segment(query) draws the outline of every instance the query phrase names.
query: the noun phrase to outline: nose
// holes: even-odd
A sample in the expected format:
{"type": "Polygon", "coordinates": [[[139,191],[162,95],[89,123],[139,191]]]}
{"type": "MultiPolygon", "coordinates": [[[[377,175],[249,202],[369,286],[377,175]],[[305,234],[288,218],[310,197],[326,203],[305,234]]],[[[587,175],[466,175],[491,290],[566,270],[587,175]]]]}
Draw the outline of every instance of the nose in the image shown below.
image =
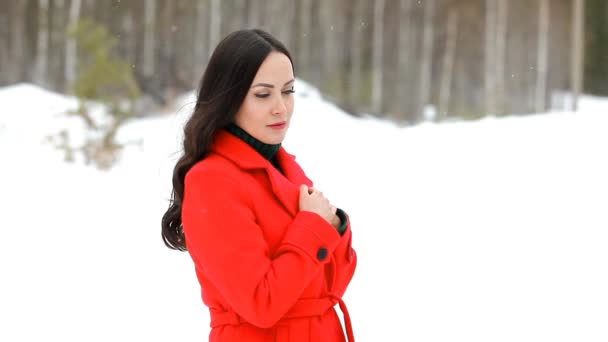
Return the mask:
{"type": "Polygon", "coordinates": [[[272,112],[274,116],[283,116],[286,114],[287,110],[287,105],[285,101],[282,97],[280,97],[275,101],[272,112]]]}

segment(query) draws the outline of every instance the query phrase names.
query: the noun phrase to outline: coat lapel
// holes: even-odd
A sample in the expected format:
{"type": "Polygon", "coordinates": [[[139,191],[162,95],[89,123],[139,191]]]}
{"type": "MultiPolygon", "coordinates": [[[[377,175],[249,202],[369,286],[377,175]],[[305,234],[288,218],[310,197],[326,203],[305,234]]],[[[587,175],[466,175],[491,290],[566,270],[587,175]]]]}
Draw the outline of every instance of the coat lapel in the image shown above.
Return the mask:
{"type": "Polygon", "coordinates": [[[249,145],[237,137],[224,130],[219,130],[216,135],[212,146],[212,150],[235,163],[236,165],[245,170],[252,170],[261,169],[265,170],[270,182],[272,190],[276,197],[283,206],[292,216],[296,215],[299,209],[299,189],[301,184],[312,186],[312,182],[308,179],[301,168],[295,161],[295,156],[287,153],[282,146],[277,153],[277,160],[284,173],[279,172],[273,165],[249,145]]]}

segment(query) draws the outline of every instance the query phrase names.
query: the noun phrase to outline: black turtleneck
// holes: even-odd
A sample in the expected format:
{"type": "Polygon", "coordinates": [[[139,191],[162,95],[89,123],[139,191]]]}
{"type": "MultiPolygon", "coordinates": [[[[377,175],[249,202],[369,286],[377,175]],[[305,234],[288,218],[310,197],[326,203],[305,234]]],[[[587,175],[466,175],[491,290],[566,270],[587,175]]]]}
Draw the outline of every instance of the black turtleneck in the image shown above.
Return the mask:
{"type": "Polygon", "coordinates": [[[259,153],[281,172],[282,172],[277,160],[276,155],[279,150],[281,146],[281,143],[277,144],[267,144],[259,140],[254,137],[237,125],[231,122],[226,128],[226,130],[239,138],[255,149],[259,153]]]}
{"type": "MultiPolygon", "coordinates": [[[[270,161],[274,167],[278,169],[282,174],[282,170],[279,165],[276,155],[282,144],[267,144],[257,139],[237,125],[231,122],[226,128],[226,130],[242,140],[252,147],[266,159],[270,161]]],[[[346,214],[342,209],[338,208],[336,214],[340,219],[342,225],[337,229],[341,236],[347,228],[347,218],[346,214]]]]}

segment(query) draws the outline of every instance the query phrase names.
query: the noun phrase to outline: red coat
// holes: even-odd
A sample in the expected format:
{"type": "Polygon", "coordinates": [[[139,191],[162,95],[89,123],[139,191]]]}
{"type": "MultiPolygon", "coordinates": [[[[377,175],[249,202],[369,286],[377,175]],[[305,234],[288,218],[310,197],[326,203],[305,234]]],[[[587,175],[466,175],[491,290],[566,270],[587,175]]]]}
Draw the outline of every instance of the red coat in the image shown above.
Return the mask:
{"type": "Polygon", "coordinates": [[[353,275],[356,265],[356,254],[352,248],[350,222],[341,237],[333,226],[317,214],[299,210],[299,185],[313,186],[294,158],[281,147],[276,156],[284,175],[249,145],[226,131],[220,129],[215,137],[210,154],[191,168],[185,179],[185,191],[182,209],[182,220],[188,250],[193,260],[202,291],[203,302],[210,308],[211,324],[210,341],[346,341],[334,304],[339,303],[345,317],[347,336],[353,341],[352,330],[346,307],[341,299],[353,275]]]}

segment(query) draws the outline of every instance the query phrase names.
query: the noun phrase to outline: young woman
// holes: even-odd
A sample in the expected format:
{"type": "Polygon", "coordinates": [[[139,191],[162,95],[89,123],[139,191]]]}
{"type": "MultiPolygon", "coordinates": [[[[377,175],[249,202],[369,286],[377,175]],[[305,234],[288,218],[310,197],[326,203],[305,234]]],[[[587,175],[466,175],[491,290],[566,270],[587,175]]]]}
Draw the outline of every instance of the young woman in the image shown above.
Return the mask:
{"type": "Polygon", "coordinates": [[[351,230],[347,213],[332,205],[307,177],[295,160],[281,145],[289,127],[294,107],[294,69],[291,56],[283,44],[266,32],[259,30],[240,30],[230,34],[219,43],[212,56],[202,79],[193,115],[185,126],[184,154],[174,168],[172,202],[162,221],[162,236],[168,247],[188,251],[193,260],[202,291],[202,300],[210,310],[211,324],[209,341],[345,341],[345,335],[334,306],[338,303],[344,315],[346,335],[349,341],[354,341],[350,319],[342,297],[353,275],[356,265],[356,255],[351,246],[351,230]]]}

